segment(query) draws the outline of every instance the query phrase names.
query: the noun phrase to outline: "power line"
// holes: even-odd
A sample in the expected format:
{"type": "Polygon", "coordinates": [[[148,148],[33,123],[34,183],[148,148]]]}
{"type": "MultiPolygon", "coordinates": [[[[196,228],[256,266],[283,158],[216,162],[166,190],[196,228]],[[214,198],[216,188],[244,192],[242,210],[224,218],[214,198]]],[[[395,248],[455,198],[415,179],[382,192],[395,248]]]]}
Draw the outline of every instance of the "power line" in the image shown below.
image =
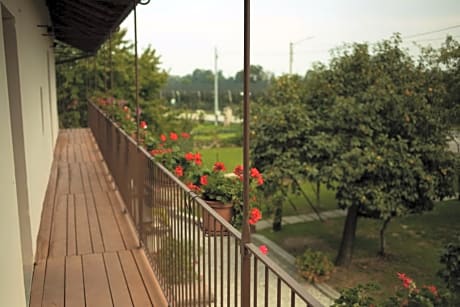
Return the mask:
{"type": "MultiPolygon", "coordinates": [[[[425,42],[433,41],[444,40],[447,38],[445,37],[438,37],[436,38],[430,38],[419,40],[414,41],[410,41],[411,43],[414,42],[414,43],[425,42]]],[[[452,36],[452,38],[459,38],[460,36],[460,35],[456,35],[452,36]]]]}
{"type": "Polygon", "coordinates": [[[437,33],[453,29],[458,28],[460,28],[460,25],[455,25],[453,26],[452,26],[440,29],[430,31],[426,32],[418,33],[402,37],[403,39],[407,39],[416,37],[423,36],[435,33],[437,33]]]}

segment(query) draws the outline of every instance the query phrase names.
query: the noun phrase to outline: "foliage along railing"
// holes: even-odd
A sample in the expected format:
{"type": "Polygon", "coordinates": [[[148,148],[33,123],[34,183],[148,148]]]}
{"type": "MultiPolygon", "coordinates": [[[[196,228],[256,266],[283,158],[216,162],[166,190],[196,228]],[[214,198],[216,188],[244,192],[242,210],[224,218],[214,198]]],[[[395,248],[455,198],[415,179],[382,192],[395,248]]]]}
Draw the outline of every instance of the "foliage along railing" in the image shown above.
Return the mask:
{"type": "Polygon", "coordinates": [[[138,233],[140,239],[149,257],[154,271],[171,306],[197,305],[238,306],[242,295],[249,295],[253,306],[322,306],[319,302],[257,247],[253,244],[248,244],[243,248],[251,254],[252,268],[249,288],[242,288],[241,265],[241,233],[212,209],[199,197],[158,162],[143,148],[136,145],[135,141],[95,105],[90,102],[88,114],[89,125],[91,129],[138,233]]]}

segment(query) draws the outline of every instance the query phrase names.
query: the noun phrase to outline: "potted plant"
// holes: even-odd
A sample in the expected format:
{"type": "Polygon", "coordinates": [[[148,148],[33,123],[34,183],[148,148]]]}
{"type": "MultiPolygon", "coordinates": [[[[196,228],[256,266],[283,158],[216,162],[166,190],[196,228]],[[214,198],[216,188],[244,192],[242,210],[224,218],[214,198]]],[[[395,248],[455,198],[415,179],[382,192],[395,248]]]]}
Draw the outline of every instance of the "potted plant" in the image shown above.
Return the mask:
{"type": "MultiPolygon", "coordinates": [[[[188,185],[190,189],[198,193],[206,201],[208,205],[226,220],[234,226],[240,228],[242,224],[243,206],[243,170],[242,166],[237,166],[232,173],[225,173],[226,169],[224,163],[217,161],[211,171],[198,169],[188,177],[189,181],[188,185]]],[[[251,207],[249,223],[254,226],[261,217],[260,211],[257,207],[257,199],[258,187],[263,184],[263,179],[261,174],[254,167],[251,171],[250,190],[250,205],[251,207]]],[[[209,233],[220,233],[222,230],[222,225],[215,220],[209,213],[205,211],[202,216],[203,220],[203,228],[209,233]]]]}
{"type": "MultiPolygon", "coordinates": [[[[225,175],[225,165],[221,162],[216,162],[212,170],[199,170],[191,173],[192,184],[189,184],[189,188],[198,192],[202,199],[217,213],[230,223],[232,221],[233,211],[233,206],[235,195],[238,191],[235,179],[225,175]]],[[[222,225],[215,220],[210,213],[205,210],[204,209],[202,217],[204,230],[208,233],[219,234],[223,231],[222,225]]]]}

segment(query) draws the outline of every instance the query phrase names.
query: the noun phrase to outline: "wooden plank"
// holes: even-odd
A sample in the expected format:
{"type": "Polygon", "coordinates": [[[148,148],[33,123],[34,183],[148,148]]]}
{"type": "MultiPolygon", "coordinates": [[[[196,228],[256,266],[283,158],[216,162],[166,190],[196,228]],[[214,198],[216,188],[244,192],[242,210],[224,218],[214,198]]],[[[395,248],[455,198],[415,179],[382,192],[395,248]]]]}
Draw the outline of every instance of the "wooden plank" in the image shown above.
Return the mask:
{"type": "Polygon", "coordinates": [[[81,256],[71,256],[66,258],[66,264],[65,273],[66,277],[65,282],[65,307],[78,307],[85,306],[85,301],[84,292],[85,294],[83,279],[82,261],[81,256]]]}
{"type": "Polygon", "coordinates": [[[85,291],[85,298],[87,307],[106,307],[113,306],[111,295],[103,260],[102,254],[91,254],[82,256],[83,264],[83,268],[85,291]]]}
{"type": "Polygon", "coordinates": [[[129,224],[128,216],[122,213],[122,207],[121,200],[116,194],[116,192],[107,192],[111,205],[114,215],[119,226],[123,241],[125,245],[126,249],[134,249],[138,247],[138,241],[133,229],[129,224]]]}
{"type": "Polygon", "coordinates": [[[67,215],[67,255],[76,255],[77,253],[76,227],[75,204],[74,196],[70,195],[68,196],[67,215]]]}
{"type": "Polygon", "coordinates": [[[70,189],[69,188],[70,179],[69,178],[69,173],[68,164],[66,163],[59,163],[58,166],[58,176],[57,189],[56,194],[58,195],[69,194],[70,189]]]}
{"type": "Polygon", "coordinates": [[[82,182],[84,193],[87,194],[91,193],[94,188],[91,182],[90,177],[91,167],[88,167],[88,163],[90,162],[86,162],[81,164],[80,165],[82,176],[82,182]]]}
{"type": "Polygon", "coordinates": [[[100,225],[105,251],[116,251],[126,249],[120,232],[113,213],[107,194],[103,192],[101,193],[97,192],[93,194],[100,225]]]}
{"type": "Polygon", "coordinates": [[[102,190],[105,191],[114,190],[111,186],[111,181],[108,174],[109,172],[107,167],[104,163],[100,162],[94,164],[95,166],[95,174],[98,180],[102,190]]]}
{"type": "Polygon", "coordinates": [[[51,237],[50,246],[49,257],[65,256],[67,251],[67,199],[67,195],[63,195],[58,198],[55,208],[55,211],[53,221],[53,225],[51,237]]]}
{"type": "Polygon", "coordinates": [[[115,252],[113,253],[106,253],[103,255],[106,267],[109,282],[113,300],[114,306],[118,306],[122,307],[127,306],[133,306],[128,288],[117,253],[115,252]]]}
{"type": "Polygon", "coordinates": [[[89,163],[87,167],[88,169],[88,174],[89,180],[91,184],[92,192],[101,192],[105,190],[101,184],[97,174],[97,163],[95,162],[93,163],[89,163]]]}
{"type": "Polygon", "coordinates": [[[70,185],[70,192],[73,193],[82,193],[84,192],[82,180],[82,175],[80,169],[79,163],[72,163],[68,165],[70,166],[69,167],[70,175],[69,173],[70,185]]]}
{"type": "Polygon", "coordinates": [[[75,214],[76,234],[77,252],[79,255],[91,253],[93,251],[90,231],[90,227],[87,210],[86,202],[84,194],[75,194],[75,214]]]}
{"type": "Polygon", "coordinates": [[[50,240],[52,226],[52,222],[55,200],[55,196],[57,185],[57,168],[56,163],[53,163],[44,202],[42,211],[40,229],[37,237],[37,241],[36,256],[35,255],[36,262],[46,259],[48,256],[50,240]]]}
{"type": "Polygon", "coordinates": [[[158,281],[155,276],[148,260],[143,249],[133,249],[132,252],[145,286],[149,295],[150,299],[155,307],[167,307],[168,303],[166,299],[158,281]]]}
{"type": "Polygon", "coordinates": [[[54,306],[58,307],[60,306],[64,306],[65,280],[65,274],[64,276],[65,268],[65,257],[56,257],[58,258],[48,259],[47,262],[45,278],[44,291],[42,306],[54,306]]]}
{"type": "Polygon", "coordinates": [[[76,161],[73,148],[75,140],[74,139],[73,134],[71,134],[71,139],[70,137],[69,144],[71,146],[67,146],[67,160],[65,160],[69,163],[74,163],[76,161]]]}
{"type": "Polygon", "coordinates": [[[42,261],[37,263],[34,267],[33,278],[32,282],[30,298],[30,302],[29,306],[32,307],[41,307],[42,305],[43,293],[44,289],[45,277],[46,265],[46,261],[42,261]]]}
{"type": "Polygon", "coordinates": [[[83,142],[80,147],[81,148],[82,156],[82,161],[84,161],[86,163],[90,161],[89,152],[89,145],[90,143],[86,136],[86,134],[83,138],[83,142]]]}
{"type": "Polygon", "coordinates": [[[98,253],[102,253],[105,249],[100,226],[95,205],[94,200],[91,194],[85,194],[85,198],[87,207],[87,212],[89,227],[93,249],[93,252],[98,253]]]}
{"type": "Polygon", "coordinates": [[[142,279],[135,262],[133,256],[130,251],[120,251],[118,252],[120,260],[126,279],[128,285],[132,300],[135,306],[151,306],[152,303],[145,287],[143,279],[142,279]]]}
{"type": "Polygon", "coordinates": [[[77,139],[75,143],[73,144],[73,148],[75,159],[76,162],[80,162],[83,160],[81,150],[81,139],[79,133],[77,135],[77,139]]]}

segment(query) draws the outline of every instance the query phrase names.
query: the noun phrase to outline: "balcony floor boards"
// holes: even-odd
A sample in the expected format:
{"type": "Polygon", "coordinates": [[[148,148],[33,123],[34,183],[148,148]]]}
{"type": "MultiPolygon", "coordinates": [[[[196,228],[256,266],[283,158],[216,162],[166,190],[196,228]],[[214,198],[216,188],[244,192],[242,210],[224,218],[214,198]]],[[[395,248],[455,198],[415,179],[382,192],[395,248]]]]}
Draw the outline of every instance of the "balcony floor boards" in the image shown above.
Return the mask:
{"type": "Polygon", "coordinates": [[[41,224],[37,241],[36,259],[30,301],[30,306],[167,306],[166,302],[147,259],[143,249],[138,248],[138,241],[126,215],[122,213],[123,204],[111,180],[110,175],[89,129],[61,130],[56,147],[54,161],[43,207],[41,224]]]}

